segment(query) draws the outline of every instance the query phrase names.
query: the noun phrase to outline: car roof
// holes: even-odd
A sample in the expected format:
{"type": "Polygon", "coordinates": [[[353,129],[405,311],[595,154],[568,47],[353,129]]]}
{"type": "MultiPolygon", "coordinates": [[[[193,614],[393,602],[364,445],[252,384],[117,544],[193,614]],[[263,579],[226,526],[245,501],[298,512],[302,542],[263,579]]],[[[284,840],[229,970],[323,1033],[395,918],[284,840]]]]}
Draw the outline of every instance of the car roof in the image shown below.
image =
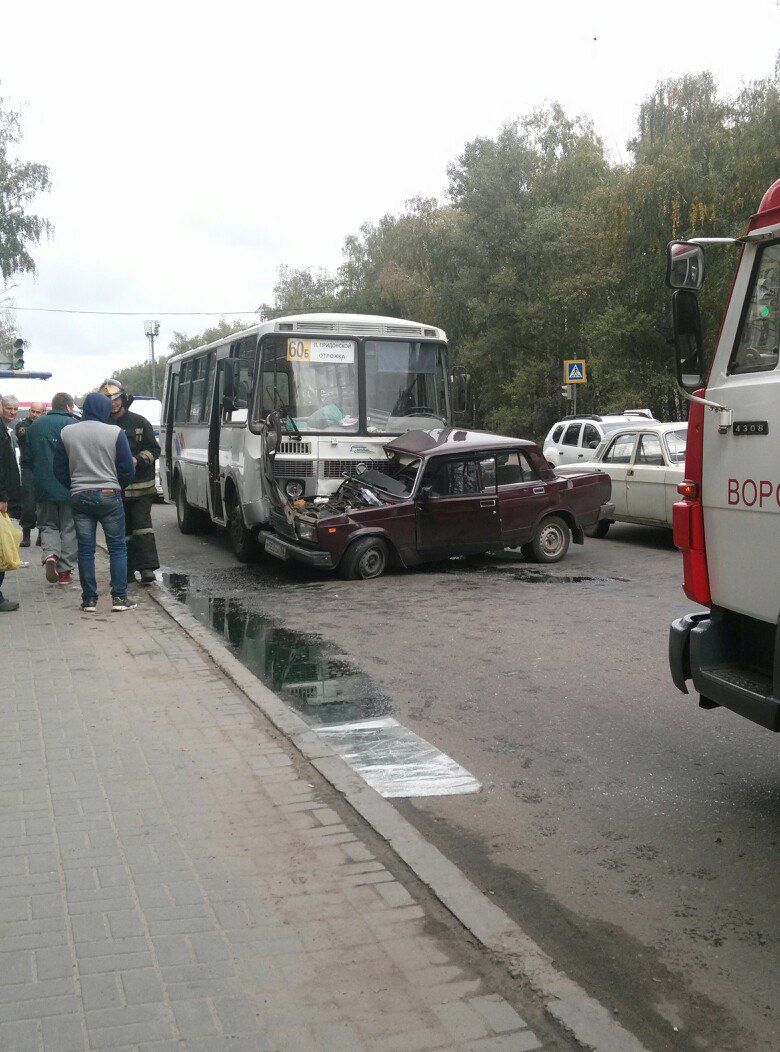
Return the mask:
{"type": "Polygon", "coordinates": [[[605,437],[614,438],[618,431],[621,433],[634,433],[652,431],[662,433],[666,433],[677,430],[687,429],[687,422],[683,421],[679,422],[671,422],[665,423],[649,421],[642,423],[634,423],[619,428],[612,431],[605,437]]]}
{"type": "Polygon", "coordinates": [[[536,443],[526,440],[459,428],[434,428],[436,429],[410,431],[394,439],[385,445],[386,449],[422,456],[475,451],[493,449],[535,447],[536,443]]]}

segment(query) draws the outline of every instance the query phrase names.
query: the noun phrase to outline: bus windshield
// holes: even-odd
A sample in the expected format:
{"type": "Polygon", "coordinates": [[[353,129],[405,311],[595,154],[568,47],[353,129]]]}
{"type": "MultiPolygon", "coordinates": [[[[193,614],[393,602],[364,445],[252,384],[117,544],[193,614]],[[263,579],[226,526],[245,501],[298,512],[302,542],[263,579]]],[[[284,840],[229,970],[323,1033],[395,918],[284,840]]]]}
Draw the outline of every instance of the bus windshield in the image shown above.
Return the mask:
{"type": "Polygon", "coordinates": [[[446,370],[443,348],[438,344],[384,340],[367,340],[365,344],[366,398],[366,420],[368,433],[402,433],[408,430],[447,424],[446,383],[446,370]]]}
{"type": "Polygon", "coordinates": [[[263,341],[259,396],[255,400],[255,424],[259,423],[273,410],[283,408],[289,421],[301,432],[356,433],[359,427],[356,343],[349,339],[306,339],[275,336],[263,341]]]}

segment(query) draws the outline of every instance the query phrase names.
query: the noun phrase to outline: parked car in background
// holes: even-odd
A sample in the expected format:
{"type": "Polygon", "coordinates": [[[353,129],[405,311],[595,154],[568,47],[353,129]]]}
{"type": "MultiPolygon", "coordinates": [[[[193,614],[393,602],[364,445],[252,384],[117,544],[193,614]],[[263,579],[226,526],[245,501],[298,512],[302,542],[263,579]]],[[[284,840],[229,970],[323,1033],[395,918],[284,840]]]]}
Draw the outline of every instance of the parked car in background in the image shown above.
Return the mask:
{"type": "MultiPolygon", "coordinates": [[[[158,399],[143,395],[135,395],[132,400],[132,410],[145,418],[151,423],[155,436],[159,442],[162,411],[162,402],[158,399]]],[[[165,501],[161,483],[158,459],[155,463],[156,498],[160,501],[165,501]]]]}
{"type": "Polygon", "coordinates": [[[590,536],[605,537],[612,521],[672,527],[672,506],[678,500],[677,485],[683,481],[687,432],[687,424],[683,422],[647,424],[623,427],[607,435],[594,452],[590,460],[557,469],[557,474],[566,477],[583,473],[607,474],[612,481],[611,500],[614,510],[612,518],[604,517],[588,531],[590,536]]]}
{"type": "Polygon", "coordinates": [[[571,539],[583,544],[583,528],[596,525],[610,498],[610,483],[607,475],[579,474],[563,480],[548,467],[537,444],[529,441],[455,428],[410,431],[383,446],[386,459],[357,466],[332,498],[313,498],[281,503],[269,515],[274,532],[262,531],[260,537],[267,553],[281,559],[295,559],[323,569],[338,568],[347,579],[379,577],[391,562],[405,567],[453,556],[521,548],[525,556],[544,563],[558,562],[566,554],[571,539]]]}
{"type": "Polygon", "coordinates": [[[646,420],[655,421],[649,410],[626,410],[623,414],[601,415],[586,415],[567,418],[553,425],[543,443],[543,453],[550,467],[556,469],[561,465],[590,460],[594,451],[605,436],[619,428],[646,420]]]}

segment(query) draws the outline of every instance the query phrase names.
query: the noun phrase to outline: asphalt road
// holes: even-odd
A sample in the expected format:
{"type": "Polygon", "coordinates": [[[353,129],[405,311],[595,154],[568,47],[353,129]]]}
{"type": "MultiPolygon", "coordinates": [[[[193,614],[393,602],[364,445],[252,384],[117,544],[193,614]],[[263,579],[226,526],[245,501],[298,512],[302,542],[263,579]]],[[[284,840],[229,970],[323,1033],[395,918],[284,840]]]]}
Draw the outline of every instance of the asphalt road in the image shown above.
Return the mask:
{"type": "Polygon", "coordinates": [[[369,677],[375,693],[398,720],[460,762],[484,784],[478,795],[435,797],[397,803],[406,815],[531,934],[569,974],[607,1005],[652,1049],[770,1050],[780,1046],[777,882],[780,784],[776,736],[724,711],[706,712],[671,686],[665,657],[669,620],[692,607],[679,589],[680,559],[666,531],[615,526],[606,540],[589,540],[549,572],[553,580],[534,579],[534,567],[518,558],[487,558],[387,576],[374,582],[346,582],[274,560],[242,568],[219,533],[184,538],[178,531],[172,506],[158,506],[154,512],[161,560],[166,567],[188,576],[190,590],[239,602],[245,609],[326,644],[328,654],[344,657],[369,677]]]}

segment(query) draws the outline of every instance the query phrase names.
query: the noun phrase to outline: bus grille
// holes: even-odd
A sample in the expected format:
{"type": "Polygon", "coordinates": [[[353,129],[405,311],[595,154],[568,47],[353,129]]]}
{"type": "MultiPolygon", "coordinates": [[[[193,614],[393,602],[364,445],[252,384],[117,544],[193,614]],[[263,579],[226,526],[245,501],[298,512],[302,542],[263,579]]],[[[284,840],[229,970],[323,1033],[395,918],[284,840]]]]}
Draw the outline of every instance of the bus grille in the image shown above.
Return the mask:
{"type": "Polygon", "coordinates": [[[321,477],[328,479],[340,479],[344,473],[353,470],[358,460],[323,460],[321,463],[321,477]]]}
{"type": "Polygon", "coordinates": [[[278,478],[289,478],[312,477],[314,474],[314,461],[292,460],[284,460],[274,459],[274,476],[278,478]]]}
{"type": "Polygon", "coordinates": [[[282,439],[277,452],[281,454],[304,455],[311,455],[311,443],[307,441],[300,441],[293,439],[282,439]]]}

